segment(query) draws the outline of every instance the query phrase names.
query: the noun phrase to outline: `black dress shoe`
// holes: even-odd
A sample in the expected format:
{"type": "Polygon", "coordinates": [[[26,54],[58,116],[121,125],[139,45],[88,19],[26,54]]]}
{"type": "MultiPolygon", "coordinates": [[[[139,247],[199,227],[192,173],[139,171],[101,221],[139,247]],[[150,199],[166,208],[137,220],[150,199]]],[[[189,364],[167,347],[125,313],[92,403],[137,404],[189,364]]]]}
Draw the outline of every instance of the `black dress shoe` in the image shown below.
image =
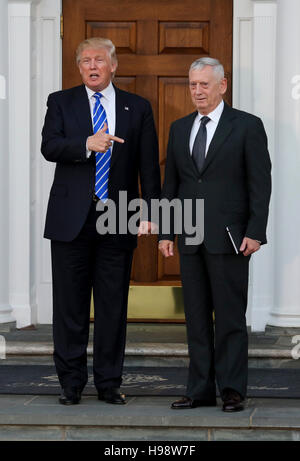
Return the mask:
{"type": "Polygon", "coordinates": [[[199,407],[212,406],[216,406],[216,399],[202,400],[192,399],[188,397],[184,397],[172,403],[171,408],[174,409],[189,409],[199,407]]]}
{"type": "Polygon", "coordinates": [[[229,390],[224,391],[223,398],[223,406],[222,410],[226,412],[235,412],[242,411],[244,408],[244,400],[240,394],[236,391],[231,389],[227,389],[229,390]]]}
{"type": "Polygon", "coordinates": [[[62,389],[62,393],[59,399],[59,403],[65,405],[74,405],[79,403],[81,399],[81,393],[79,389],[78,388],[74,388],[70,387],[72,388],[66,388],[62,389]]]}
{"type": "Polygon", "coordinates": [[[107,402],[105,403],[118,404],[124,404],[126,403],[125,399],[125,395],[120,393],[120,389],[119,388],[109,387],[111,388],[101,389],[103,390],[98,390],[98,399],[107,402]]]}

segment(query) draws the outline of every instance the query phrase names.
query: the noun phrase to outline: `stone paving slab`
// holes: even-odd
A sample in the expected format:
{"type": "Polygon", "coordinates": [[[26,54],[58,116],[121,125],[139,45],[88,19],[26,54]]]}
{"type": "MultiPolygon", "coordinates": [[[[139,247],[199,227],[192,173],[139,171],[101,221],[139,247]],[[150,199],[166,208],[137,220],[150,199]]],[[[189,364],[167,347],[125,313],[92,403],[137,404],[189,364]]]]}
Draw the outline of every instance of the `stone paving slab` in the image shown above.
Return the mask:
{"type": "Polygon", "coordinates": [[[194,427],[221,426],[248,427],[253,408],[249,408],[233,416],[221,411],[220,407],[175,411],[169,408],[174,398],[169,397],[149,398],[133,397],[128,399],[127,405],[121,406],[107,404],[99,401],[94,397],[83,397],[80,405],[64,407],[57,402],[57,396],[35,396],[24,402],[23,400],[17,405],[1,407],[4,396],[0,396],[0,424],[49,425],[74,425],[109,426],[170,427],[194,427]]]}
{"type": "Polygon", "coordinates": [[[125,406],[110,405],[99,401],[94,397],[84,397],[78,406],[63,406],[59,404],[56,396],[8,396],[0,395],[0,441],[9,440],[88,440],[117,441],[193,441],[237,440],[285,441],[300,441],[300,399],[248,399],[247,408],[242,412],[230,414],[221,411],[221,403],[218,398],[218,407],[197,408],[192,410],[171,410],[170,405],[174,398],[168,397],[131,397],[125,406]]]}
{"type": "Polygon", "coordinates": [[[267,442],[290,441],[300,441],[300,431],[290,430],[260,430],[256,428],[254,429],[241,429],[237,431],[236,429],[214,429],[210,431],[209,438],[210,441],[250,441],[267,442]]]}
{"type": "Polygon", "coordinates": [[[273,408],[256,408],[252,416],[252,425],[258,427],[262,427],[266,428],[270,427],[274,428],[278,427],[282,428],[286,428],[295,427],[300,428],[300,406],[290,407],[276,408],[276,412],[273,408]]]}
{"type": "Polygon", "coordinates": [[[129,427],[115,428],[117,427],[73,426],[45,426],[41,427],[33,426],[12,426],[0,427],[0,441],[87,441],[91,442],[96,441],[108,442],[102,445],[102,452],[112,444],[126,442],[125,446],[130,446],[127,442],[148,442],[153,452],[153,448],[163,442],[173,442],[173,445],[178,446],[190,444],[197,447],[198,454],[203,456],[204,451],[207,447],[201,445],[197,442],[242,441],[275,442],[284,441],[295,442],[300,440],[300,432],[295,430],[234,429],[180,428],[151,428],[129,427]]]}
{"type": "Polygon", "coordinates": [[[59,404],[56,396],[8,396],[0,395],[0,425],[36,425],[109,426],[167,427],[220,428],[292,428],[300,430],[300,399],[249,399],[247,407],[244,411],[232,414],[221,412],[221,404],[218,399],[218,407],[204,407],[191,410],[171,410],[170,405],[174,398],[170,397],[136,397],[128,398],[128,404],[123,406],[111,405],[98,401],[96,397],[88,396],[82,398],[80,405],[70,406],[63,406],[59,404]]]}

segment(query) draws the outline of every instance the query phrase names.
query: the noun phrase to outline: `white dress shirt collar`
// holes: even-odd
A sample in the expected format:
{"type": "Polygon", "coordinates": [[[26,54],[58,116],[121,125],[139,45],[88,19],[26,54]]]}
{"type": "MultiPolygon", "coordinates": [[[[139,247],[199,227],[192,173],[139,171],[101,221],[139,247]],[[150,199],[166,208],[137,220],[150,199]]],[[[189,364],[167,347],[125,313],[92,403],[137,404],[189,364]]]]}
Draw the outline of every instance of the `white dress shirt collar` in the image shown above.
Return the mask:
{"type": "MultiPolygon", "coordinates": [[[[218,123],[224,108],[224,101],[222,100],[219,104],[213,111],[206,115],[213,121],[213,122],[218,123]]],[[[199,121],[205,116],[200,113],[199,111],[197,117],[199,120],[199,121]]]]}
{"type": "MultiPolygon", "coordinates": [[[[110,82],[108,86],[100,92],[104,98],[108,99],[109,100],[112,98],[115,92],[112,82],[110,82]]],[[[86,86],[85,86],[88,96],[89,99],[91,99],[96,92],[93,90],[92,90],[86,86]]]]}
{"type": "MultiPolygon", "coordinates": [[[[210,119],[206,126],[207,130],[207,134],[206,153],[207,153],[211,142],[220,119],[222,113],[224,108],[224,101],[222,100],[216,108],[211,112],[207,115],[210,119]]],[[[198,113],[194,120],[191,131],[190,136],[190,141],[189,143],[190,149],[191,156],[192,154],[193,145],[199,128],[201,119],[205,115],[198,113]]]]}

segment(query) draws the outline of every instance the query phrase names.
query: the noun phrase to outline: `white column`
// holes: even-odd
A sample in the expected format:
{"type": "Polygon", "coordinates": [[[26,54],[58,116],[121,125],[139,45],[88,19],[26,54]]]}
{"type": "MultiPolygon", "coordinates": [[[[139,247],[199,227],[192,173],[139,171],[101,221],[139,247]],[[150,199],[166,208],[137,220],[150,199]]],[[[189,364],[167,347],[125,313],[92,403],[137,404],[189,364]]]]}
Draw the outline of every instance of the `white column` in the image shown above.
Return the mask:
{"type": "Polygon", "coordinates": [[[40,153],[41,135],[46,109],[46,103],[49,93],[56,91],[61,89],[62,73],[62,47],[60,35],[60,16],[62,9],[61,0],[42,0],[38,6],[37,11],[37,54],[38,68],[37,91],[37,115],[35,127],[36,159],[35,166],[36,164],[36,223],[35,227],[36,241],[36,268],[37,276],[36,280],[37,284],[36,288],[37,312],[37,323],[42,324],[52,324],[52,281],[50,247],[50,241],[43,238],[45,219],[50,190],[53,179],[55,164],[45,160],[40,153]]]}
{"type": "MultiPolygon", "coordinates": [[[[41,130],[45,113],[47,94],[61,87],[61,55],[60,22],[61,0],[0,0],[0,51],[7,53],[5,59],[0,56],[0,67],[8,60],[8,86],[9,105],[2,124],[2,107],[0,98],[0,130],[3,125],[4,134],[0,133],[0,156],[6,152],[5,158],[6,164],[2,165],[5,157],[1,157],[0,188],[7,184],[7,192],[0,195],[1,242],[0,273],[0,306],[4,305],[7,297],[18,329],[36,323],[51,323],[51,269],[49,243],[43,239],[43,229],[48,195],[53,174],[53,168],[42,157],[40,152],[41,130]],[[6,30],[8,37],[8,45],[2,47],[7,41],[1,39],[6,30]],[[6,4],[6,13],[2,14],[2,4],[6,4]],[[6,134],[9,150],[4,146],[6,134]],[[8,221],[7,228],[1,225],[8,221]],[[5,233],[9,235],[8,243],[5,233]]],[[[0,312],[0,321],[10,321],[7,317],[3,320],[0,312]]]]}
{"type": "MultiPolygon", "coordinates": [[[[253,6],[251,0],[234,0],[233,17],[233,67],[232,106],[237,109],[243,110],[251,113],[253,104],[253,53],[253,6]]],[[[246,318],[247,322],[247,326],[252,326],[253,294],[253,259],[250,264],[248,299],[248,304],[246,318]]]]}
{"type": "MultiPolygon", "coordinates": [[[[256,0],[253,3],[253,65],[252,70],[253,74],[252,113],[258,116],[262,119],[267,135],[269,152],[273,164],[275,153],[275,68],[276,64],[275,60],[276,40],[276,15],[277,7],[275,2],[267,2],[256,0]]],[[[253,272],[252,276],[253,288],[252,311],[252,321],[251,325],[252,331],[264,331],[266,325],[274,302],[274,248],[275,244],[274,211],[274,195],[272,194],[271,198],[267,231],[268,244],[261,247],[260,251],[253,256],[253,272]]]]}
{"type": "Polygon", "coordinates": [[[275,188],[274,192],[275,212],[275,274],[274,303],[268,324],[285,327],[300,327],[300,189],[300,29],[299,25],[300,13],[300,0],[278,0],[277,29],[277,41],[276,48],[277,52],[276,79],[276,141],[275,146],[276,152],[273,171],[275,188]]]}
{"type": "Polygon", "coordinates": [[[8,181],[9,157],[8,120],[8,53],[8,30],[7,26],[8,10],[7,0],[0,0],[0,92],[0,256],[0,323],[4,323],[13,321],[12,310],[9,304],[8,277],[9,251],[8,253],[9,232],[8,225],[9,212],[8,195],[9,186],[8,181]]]}
{"type": "Polygon", "coordinates": [[[18,329],[36,322],[33,263],[34,257],[34,228],[32,224],[32,216],[35,207],[34,198],[35,183],[32,172],[35,158],[32,140],[32,128],[36,113],[34,87],[37,65],[36,61],[34,17],[35,6],[40,0],[8,0],[9,69],[9,142],[10,146],[9,159],[9,268],[8,272],[9,282],[9,298],[18,329]]]}
{"type": "MultiPolygon", "coordinates": [[[[276,1],[246,0],[234,0],[233,37],[233,107],[255,114],[262,119],[268,136],[270,157],[273,161],[274,155],[275,121],[275,83],[274,79],[275,69],[276,1]]],[[[264,245],[259,252],[252,257],[250,267],[249,290],[247,316],[247,325],[251,325],[252,331],[263,331],[268,321],[270,312],[273,304],[274,278],[273,274],[274,236],[274,215],[273,210],[274,200],[272,197],[267,231],[268,245],[264,245]]]]}

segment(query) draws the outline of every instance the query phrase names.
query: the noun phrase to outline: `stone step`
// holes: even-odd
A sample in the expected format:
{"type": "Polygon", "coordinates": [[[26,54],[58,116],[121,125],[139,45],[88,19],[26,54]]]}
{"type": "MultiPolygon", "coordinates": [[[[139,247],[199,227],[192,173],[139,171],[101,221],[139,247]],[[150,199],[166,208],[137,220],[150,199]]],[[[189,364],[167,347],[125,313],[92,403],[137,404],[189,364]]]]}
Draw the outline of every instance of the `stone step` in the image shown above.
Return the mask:
{"type": "MultiPolygon", "coordinates": [[[[155,324],[128,324],[127,331],[127,341],[125,353],[125,365],[142,366],[186,366],[188,362],[188,350],[186,342],[186,332],[185,325],[155,324]]],[[[300,338],[300,329],[269,327],[262,333],[249,333],[249,366],[256,367],[289,367],[296,368],[300,367],[300,352],[298,345],[300,338]]],[[[19,331],[13,326],[4,328],[1,337],[5,339],[5,358],[14,364],[20,361],[30,362],[36,360],[41,363],[51,359],[53,353],[52,330],[51,325],[40,325],[19,331]]],[[[88,356],[91,360],[93,352],[92,338],[93,334],[93,326],[91,323],[90,340],[88,348],[88,356]]]]}
{"type": "MultiPolygon", "coordinates": [[[[189,361],[187,344],[175,343],[170,344],[160,343],[131,343],[126,346],[125,353],[125,366],[187,366],[189,361]]],[[[41,363],[46,363],[48,359],[52,361],[53,345],[51,342],[25,342],[13,342],[7,343],[6,350],[6,363],[31,363],[35,360],[41,363]]],[[[253,348],[249,348],[248,353],[250,367],[300,368],[300,360],[295,360],[290,349],[253,348]]],[[[91,359],[93,354],[93,347],[91,343],[87,350],[89,359],[91,359]]]]}
{"type": "MultiPolygon", "coordinates": [[[[131,343],[126,346],[125,352],[127,356],[143,356],[188,357],[188,349],[186,344],[178,343],[167,344],[163,343],[131,343]]],[[[30,355],[51,355],[53,352],[53,343],[49,342],[25,342],[8,342],[6,348],[6,356],[19,355],[23,356],[30,355]]],[[[250,358],[273,358],[292,359],[293,357],[290,349],[268,349],[250,348],[248,353],[250,358]]],[[[91,343],[87,349],[88,355],[93,355],[93,347],[91,343]]]]}
{"type": "MultiPolygon", "coordinates": [[[[66,407],[58,404],[57,396],[37,395],[0,395],[0,440],[98,440],[111,442],[118,441],[172,441],[177,443],[194,440],[196,446],[198,441],[245,440],[273,441],[277,440],[300,441],[300,399],[248,399],[245,411],[233,414],[228,414],[221,411],[221,403],[219,399],[217,408],[198,408],[191,410],[182,410],[178,412],[170,409],[170,403],[177,398],[160,396],[150,397],[128,397],[128,403],[124,406],[109,405],[98,401],[95,396],[83,396],[80,405],[66,407]]],[[[184,326],[152,325],[129,325],[127,338],[125,366],[188,366],[188,355],[184,326]]],[[[51,326],[40,326],[35,329],[22,331],[14,328],[3,328],[2,335],[5,339],[6,359],[4,364],[53,364],[52,356],[53,348],[51,326]]],[[[300,367],[300,360],[296,360],[292,353],[293,345],[292,339],[299,330],[288,330],[249,335],[249,365],[255,367],[300,367]]],[[[88,362],[92,363],[92,343],[88,348],[88,362]]]]}
{"type": "Polygon", "coordinates": [[[248,399],[245,411],[233,414],[221,412],[221,403],[218,399],[218,406],[176,411],[169,408],[174,397],[131,397],[126,406],[110,405],[99,401],[94,397],[83,397],[79,405],[67,407],[59,405],[55,396],[6,396],[0,395],[0,440],[80,440],[129,441],[175,441],[179,444],[184,441],[259,440],[273,441],[278,440],[300,441],[300,401],[287,399],[248,399]]]}

